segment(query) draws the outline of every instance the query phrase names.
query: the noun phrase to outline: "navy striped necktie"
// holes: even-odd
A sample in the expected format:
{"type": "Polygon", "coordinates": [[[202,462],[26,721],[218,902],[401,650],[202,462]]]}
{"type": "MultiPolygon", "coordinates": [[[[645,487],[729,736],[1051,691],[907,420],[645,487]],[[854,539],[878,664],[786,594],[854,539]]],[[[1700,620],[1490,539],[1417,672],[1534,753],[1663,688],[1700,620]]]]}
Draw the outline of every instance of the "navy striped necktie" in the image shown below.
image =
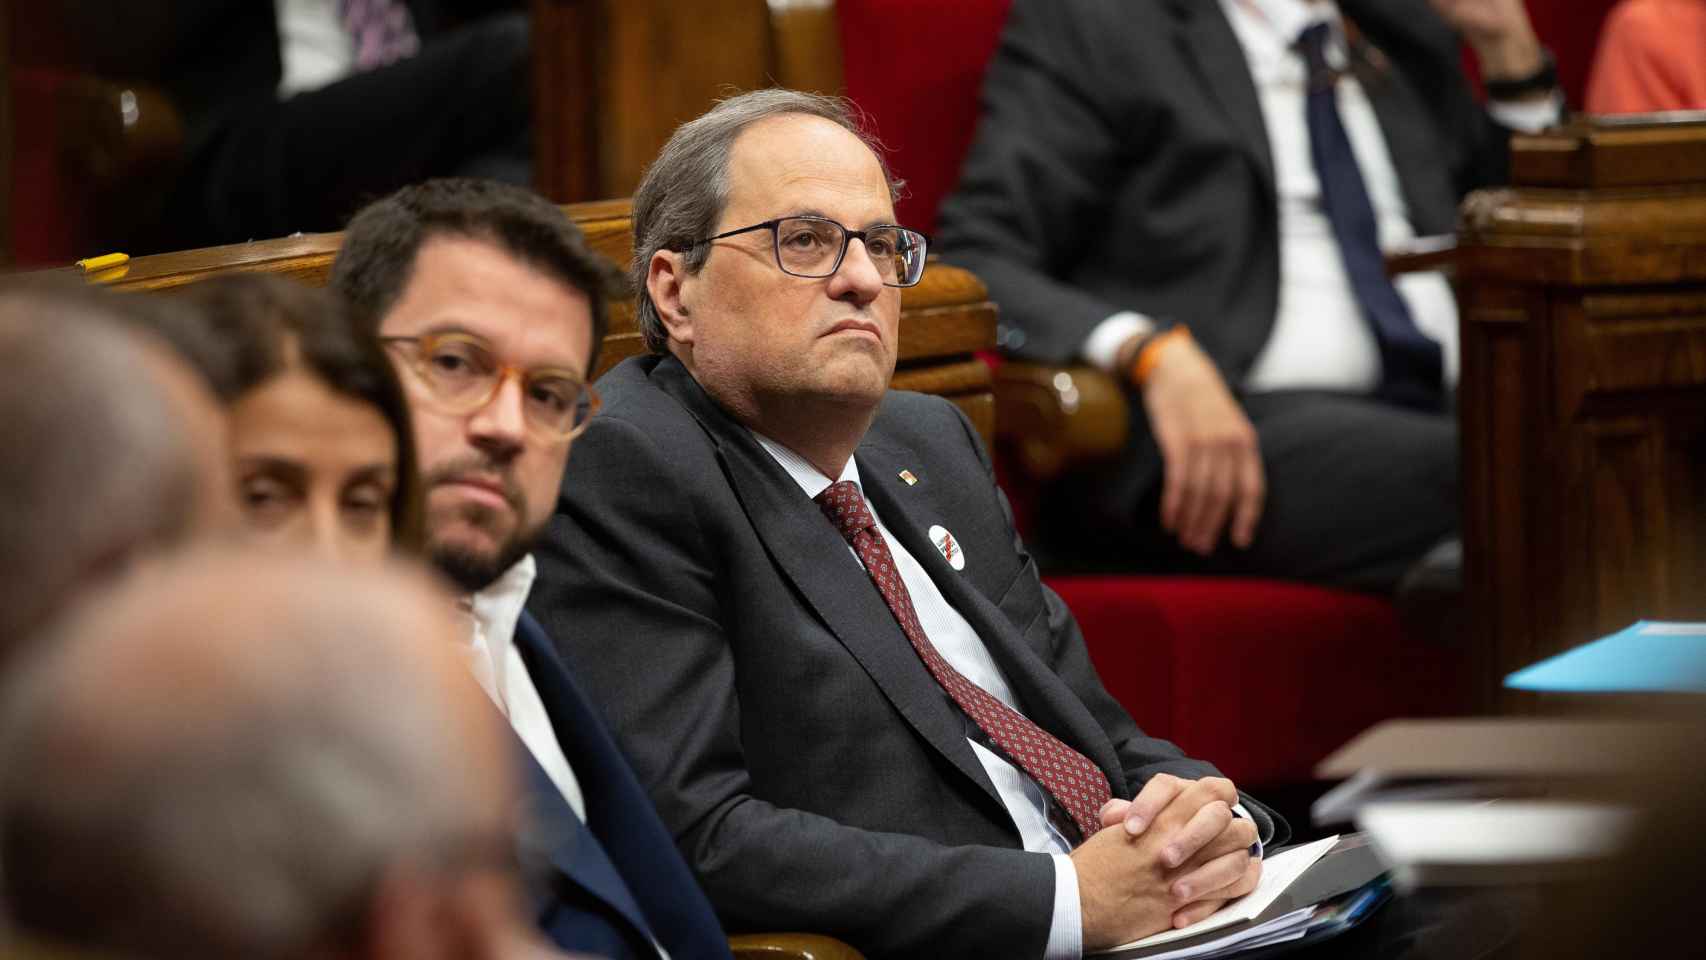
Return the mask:
{"type": "Polygon", "coordinates": [[[1321,186],[1323,203],[1354,293],[1377,339],[1383,367],[1379,398],[1396,405],[1423,410],[1440,410],[1443,405],[1442,351],[1438,343],[1421,332],[1387,273],[1384,255],[1379,246],[1377,219],[1336,102],[1336,73],[1325,58],[1330,25],[1319,22],[1303,31],[1296,45],[1309,69],[1306,115],[1313,160],[1321,186]]]}

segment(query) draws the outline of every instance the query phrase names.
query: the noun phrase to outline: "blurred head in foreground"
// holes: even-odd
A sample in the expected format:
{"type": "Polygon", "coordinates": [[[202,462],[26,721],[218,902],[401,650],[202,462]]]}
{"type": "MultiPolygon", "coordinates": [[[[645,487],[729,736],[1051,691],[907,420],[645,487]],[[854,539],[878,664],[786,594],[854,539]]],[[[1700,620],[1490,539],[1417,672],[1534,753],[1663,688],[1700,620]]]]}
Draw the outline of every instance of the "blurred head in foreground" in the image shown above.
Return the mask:
{"type": "Polygon", "coordinates": [[[6,428],[0,451],[0,660],[81,589],[124,571],[136,557],[230,523],[231,501],[223,419],[206,385],[166,347],[126,326],[136,299],[69,284],[17,280],[0,283],[0,352],[7,370],[0,378],[0,421],[6,428]]]}
{"type": "Polygon", "coordinates": [[[336,568],[306,555],[188,552],[145,569],[66,616],[16,669],[0,694],[0,893],[16,934],[78,950],[158,958],[517,957],[534,954],[520,914],[514,865],[515,785],[497,716],[454,655],[453,603],[419,575],[385,568],[336,568]]]}
{"type": "Polygon", "coordinates": [[[341,297],[270,274],[233,274],[195,283],[168,301],[153,325],[206,375],[228,410],[232,463],[244,532],[254,542],[306,547],[332,559],[376,563],[398,548],[411,552],[419,547],[418,485],[407,405],[390,363],[370,334],[353,325],[341,297]]]}

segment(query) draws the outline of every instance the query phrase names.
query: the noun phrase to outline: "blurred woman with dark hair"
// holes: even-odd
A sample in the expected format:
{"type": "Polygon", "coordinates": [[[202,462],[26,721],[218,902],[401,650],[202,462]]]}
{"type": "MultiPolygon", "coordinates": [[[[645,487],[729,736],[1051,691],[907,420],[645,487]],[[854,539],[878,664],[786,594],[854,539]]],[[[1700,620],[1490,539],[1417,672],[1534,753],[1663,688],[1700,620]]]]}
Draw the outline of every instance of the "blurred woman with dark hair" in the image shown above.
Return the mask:
{"type": "Polygon", "coordinates": [[[185,309],[161,309],[152,326],[203,372],[228,410],[234,471],[245,528],[258,540],[301,543],[342,560],[379,560],[394,550],[416,551],[420,536],[418,480],[407,404],[390,363],[376,342],[354,327],[343,301],[332,293],[273,276],[244,273],[195,283],[174,299],[185,309]]]}

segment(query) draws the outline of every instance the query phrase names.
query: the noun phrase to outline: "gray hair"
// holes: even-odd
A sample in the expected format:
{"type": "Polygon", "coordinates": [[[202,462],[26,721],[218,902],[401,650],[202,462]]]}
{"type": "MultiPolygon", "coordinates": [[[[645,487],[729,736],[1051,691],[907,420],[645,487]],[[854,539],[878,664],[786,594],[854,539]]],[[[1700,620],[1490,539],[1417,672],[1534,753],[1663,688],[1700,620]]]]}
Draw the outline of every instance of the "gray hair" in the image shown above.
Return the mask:
{"type": "Polygon", "coordinates": [[[829,120],[858,136],[875,154],[890,185],[890,201],[898,197],[904,184],[891,176],[881,144],[869,130],[862,112],[849,100],[786,89],[761,89],[721,100],[707,113],[678,127],[647,171],[633,197],[634,256],[629,276],[637,297],[637,324],[647,346],[654,353],[666,352],[669,337],[645,284],[651,260],[659,250],[683,250],[686,270],[691,274],[700,270],[711,253],[708,245],[688,246],[709,235],[725,209],[729,195],[728,171],[731,148],[741,133],[758,122],[783,115],[805,115],[829,120]]]}
{"type": "Polygon", "coordinates": [[[0,378],[0,420],[6,423],[7,439],[0,453],[0,617],[0,658],[86,579],[117,567],[141,548],[173,541],[190,530],[201,496],[226,495],[226,491],[203,491],[182,409],[160,376],[170,359],[164,350],[123,327],[128,318],[116,294],[17,282],[0,289],[0,352],[7,357],[7,374],[0,378]]]}
{"type": "Polygon", "coordinates": [[[467,757],[474,745],[494,749],[500,741],[471,739],[454,708],[460,664],[429,660],[438,646],[448,659],[453,639],[436,634],[431,608],[449,601],[392,575],[318,567],[313,560],[220,553],[180,560],[91,598],[38,644],[0,692],[0,899],[19,932],[64,945],[138,957],[278,958],[303,955],[357,937],[385,869],[474,834],[490,782],[467,757]]]}

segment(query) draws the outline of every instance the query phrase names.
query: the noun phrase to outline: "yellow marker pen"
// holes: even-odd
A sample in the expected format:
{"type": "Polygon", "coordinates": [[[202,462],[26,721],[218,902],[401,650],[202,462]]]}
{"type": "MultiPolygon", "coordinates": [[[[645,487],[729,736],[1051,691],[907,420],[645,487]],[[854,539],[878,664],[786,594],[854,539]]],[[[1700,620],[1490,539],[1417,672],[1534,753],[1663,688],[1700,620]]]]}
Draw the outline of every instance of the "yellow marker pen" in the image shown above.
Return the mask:
{"type": "Polygon", "coordinates": [[[126,253],[112,253],[104,255],[77,261],[76,265],[86,273],[94,273],[126,264],[130,258],[126,253]]]}

